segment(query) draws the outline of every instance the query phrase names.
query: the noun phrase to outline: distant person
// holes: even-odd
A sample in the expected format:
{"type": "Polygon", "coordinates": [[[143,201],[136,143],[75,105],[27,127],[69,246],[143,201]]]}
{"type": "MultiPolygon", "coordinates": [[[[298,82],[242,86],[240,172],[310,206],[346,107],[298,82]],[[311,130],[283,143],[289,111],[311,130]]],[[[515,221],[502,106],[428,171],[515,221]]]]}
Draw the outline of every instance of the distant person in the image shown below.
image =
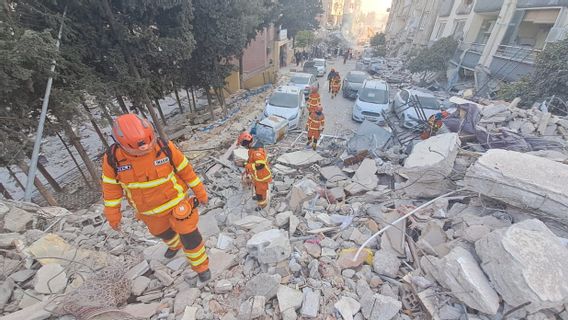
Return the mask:
{"type": "Polygon", "coordinates": [[[312,149],[315,151],[317,147],[317,143],[320,137],[321,133],[324,130],[325,118],[323,114],[323,109],[320,104],[316,109],[310,112],[306,126],[307,134],[308,138],[307,145],[312,145],[312,149]]]}
{"type": "Polygon", "coordinates": [[[332,82],[334,78],[337,73],[333,67],[330,72],[329,72],[327,77],[328,83],[328,92],[331,93],[332,87],[332,82]]]}
{"type": "Polygon", "coordinates": [[[344,57],[343,64],[346,64],[346,62],[349,57],[350,52],[349,50],[344,53],[344,57]]]}
{"type": "Polygon", "coordinates": [[[296,51],[295,54],[296,66],[298,67],[300,65],[301,61],[301,53],[298,51],[296,51]]]}
{"type": "Polygon", "coordinates": [[[336,73],[332,80],[331,87],[332,99],[335,98],[340,90],[341,86],[341,78],[339,72],[336,72],[336,73]]]}

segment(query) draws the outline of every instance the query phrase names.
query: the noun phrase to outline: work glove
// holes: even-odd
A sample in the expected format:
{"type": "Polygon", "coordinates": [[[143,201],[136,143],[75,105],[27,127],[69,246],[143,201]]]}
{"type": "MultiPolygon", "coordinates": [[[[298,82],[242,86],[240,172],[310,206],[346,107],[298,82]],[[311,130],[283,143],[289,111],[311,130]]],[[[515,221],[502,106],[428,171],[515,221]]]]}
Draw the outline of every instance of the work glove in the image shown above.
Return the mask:
{"type": "Polygon", "coordinates": [[[208,202],[208,196],[206,194],[203,196],[201,196],[197,198],[199,202],[199,204],[204,205],[206,205],[208,202]]]}
{"type": "Polygon", "coordinates": [[[122,217],[120,213],[116,214],[107,214],[106,217],[108,222],[112,229],[119,231],[120,229],[120,225],[121,219],[122,217]]]}

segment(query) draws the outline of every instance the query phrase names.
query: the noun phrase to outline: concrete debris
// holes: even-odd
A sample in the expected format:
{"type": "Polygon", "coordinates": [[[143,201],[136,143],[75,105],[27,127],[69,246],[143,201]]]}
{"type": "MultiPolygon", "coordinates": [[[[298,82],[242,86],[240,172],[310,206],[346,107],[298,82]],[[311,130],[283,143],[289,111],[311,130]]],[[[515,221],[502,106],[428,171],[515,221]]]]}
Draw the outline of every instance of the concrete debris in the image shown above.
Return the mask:
{"type": "Polygon", "coordinates": [[[275,275],[271,275],[264,273],[255,276],[249,280],[245,287],[243,292],[245,297],[260,296],[264,296],[268,300],[275,298],[278,291],[281,280],[281,276],[277,274],[275,275]]]}
{"type": "Polygon", "coordinates": [[[291,255],[291,247],[287,232],[280,229],[271,229],[254,235],[246,244],[247,251],[261,263],[269,264],[273,263],[277,263],[286,259],[291,255]]]}
{"type": "Polygon", "coordinates": [[[527,310],[536,311],[546,308],[552,308],[559,307],[568,303],[568,275],[565,271],[568,264],[568,249],[540,220],[532,219],[515,224],[508,228],[496,230],[477,241],[475,246],[482,262],[481,266],[491,280],[494,287],[508,304],[514,306],[529,302],[527,310]]]}
{"type": "Polygon", "coordinates": [[[224,280],[220,280],[215,283],[214,291],[219,294],[224,294],[230,292],[233,288],[233,284],[228,280],[222,279],[224,280]]]}
{"type": "Polygon", "coordinates": [[[39,270],[36,275],[35,279],[35,283],[34,290],[39,293],[48,294],[60,293],[64,290],[67,285],[68,278],[64,268],[58,264],[53,263],[42,266],[39,270]]]}
{"type": "Polygon", "coordinates": [[[296,310],[300,308],[302,304],[303,300],[303,293],[300,291],[289,287],[284,285],[280,285],[277,292],[277,296],[280,312],[284,312],[288,310],[296,310]]]}
{"type": "Polygon", "coordinates": [[[138,277],[141,276],[150,270],[150,266],[146,260],[143,260],[128,271],[127,271],[125,275],[128,279],[133,280],[138,277]]]}
{"type": "Polygon", "coordinates": [[[364,159],[363,161],[355,173],[352,183],[345,187],[346,194],[355,195],[362,193],[360,192],[368,191],[372,190],[376,188],[378,183],[378,178],[375,173],[377,172],[377,167],[375,161],[371,159],[364,159]]]}
{"type": "Polygon", "coordinates": [[[245,301],[240,305],[239,312],[239,319],[253,319],[261,317],[265,314],[265,310],[266,298],[263,296],[255,296],[245,301]]]}
{"type": "Polygon", "coordinates": [[[207,215],[200,215],[199,220],[198,227],[203,238],[206,239],[213,235],[217,235],[221,232],[220,231],[216,218],[213,215],[209,214],[205,214],[207,215]]]}
{"type": "Polygon", "coordinates": [[[392,278],[396,278],[399,269],[401,264],[401,262],[395,253],[389,250],[381,249],[376,252],[374,256],[373,264],[373,268],[376,273],[387,276],[392,278]]]}
{"type": "Polygon", "coordinates": [[[566,209],[568,205],[568,186],[566,182],[568,178],[568,166],[560,163],[539,157],[522,153],[497,149],[492,149],[485,153],[467,171],[465,178],[465,186],[470,190],[523,209],[527,208],[536,212],[566,220],[568,216],[566,209]]]}
{"type": "Polygon", "coordinates": [[[402,307],[402,303],[394,298],[378,294],[374,294],[363,298],[361,301],[362,308],[361,310],[364,317],[368,320],[389,320],[394,318],[398,314],[402,307]]]}
{"type": "Polygon", "coordinates": [[[125,307],[122,311],[123,311],[131,315],[131,316],[143,319],[148,319],[155,315],[160,305],[159,301],[154,303],[153,303],[145,304],[147,303],[130,304],[125,307]]]}
{"type": "Polygon", "coordinates": [[[305,179],[293,185],[290,195],[289,206],[292,211],[297,212],[301,209],[305,201],[314,197],[319,186],[313,181],[309,179],[305,179]]]}
{"type": "Polygon", "coordinates": [[[15,246],[17,241],[21,241],[20,242],[25,240],[24,236],[18,233],[3,233],[1,234],[0,235],[0,248],[4,249],[8,249],[16,247],[15,246]]]}
{"type": "Polygon", "coordinates": [[[182,317],[181,320],[195,320],[197,319],[196,315],[197,315],[198,308],[197,307],[193,307],[187,306],[185,309],[182,317]]]}
{"type": "Polygon", "coordinates": [[[11,280],[5,280],[7,281],[2,281],[0,284],[0,309],[3,309],[10,299],[12,295],[14,286],[14,282],[11,280]]]}
{"type": "Polygon", "coordinates": [[[31,224],[33,220],[33,214],[29,212],[16,207],[12,207],[4,216],[4,224],[3,222],[4,229],[10,232],[22,232],[26,230],[31,224]]]}
{"type": "Polygon", "coordinates": [[[320,295],[319,291],[312,291],[311,289],[305,290],[304,295],[302,306],[300,314],[306,318],[316,318],[319,313],[320,303],[320,295]]]}
{"type": "Polygon", "coordinates": [[[499,307],[499,298],[489,281],[470,252],[460,247],[456,247],[448,254],[444,257],[440,259],[430,256],[421,260],[421,264],[425,267],[429,267],[429,262],[432,261],[433,267],[429,272],[435,277],[438,282],[451,291],[453,295],[468,306],[484,313],[493,315],[496,314],[499,307]]]}
{"type": "Polygon", "coordinates": [[[134,279],[132,283],[132,293],[134,296],[138,296],[142,295],[150,283],[150,279],[144,276],[139,276],[134,279]]]}
{"type": "Polygon", "coordinates": [[[350,297],[346,297],[344,296],[339,299],[334,305],[335,309],[340,313],[344,320],[354,320],[353,316],[358,313],[361,308],[361,304],[356,300],[350,297]]]}
{"type": "Polygon", "coordinates": [[[284,165],[296,168],[301,167],[306,167],[319,162],[324,159],[316,152],[311,150],[300,150],[302,151],[297,151],[289,153],[284,154],[277,158],[277,162],[278,162],[284,165]]]}
{"type": "Polygon", "coordinates": [[[335,166],[330,166],[326,167],[322,167],[320,170],[320,173],[327,182],[336,182],[340,181],[345,180],[348,178],[345,174],[339,167],[335,166]]]}

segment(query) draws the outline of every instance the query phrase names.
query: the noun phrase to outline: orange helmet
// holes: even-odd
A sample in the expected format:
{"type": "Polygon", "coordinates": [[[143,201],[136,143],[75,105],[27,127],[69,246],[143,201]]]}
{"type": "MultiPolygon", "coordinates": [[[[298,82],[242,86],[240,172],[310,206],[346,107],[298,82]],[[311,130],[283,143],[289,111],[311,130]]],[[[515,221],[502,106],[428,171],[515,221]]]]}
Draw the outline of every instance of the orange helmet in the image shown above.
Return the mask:
{"type": "Polygon", "coordinates": [[[238,144],[242,146],[249,146],[253,139],[253,137],[249,132],[245,131],[246,132],[241,133],[238,138],[238,144]]]}
{"type": "Polygon", "coordinates": [[[312,94],[313,93],[317,93],[319,88],[316,86],[312,86],[311,89],[312,94]]]}
{"type": "Polygon", "coordinates": [[[114,137],[118,143],[128,154],[135,155],[144,155],[149,153],[153,148],[156,142],[156,136],[151,123],[145,119],[141,118],[135,114],[127,114],[119,116],[115,119],[112,127],[114,137]]]}

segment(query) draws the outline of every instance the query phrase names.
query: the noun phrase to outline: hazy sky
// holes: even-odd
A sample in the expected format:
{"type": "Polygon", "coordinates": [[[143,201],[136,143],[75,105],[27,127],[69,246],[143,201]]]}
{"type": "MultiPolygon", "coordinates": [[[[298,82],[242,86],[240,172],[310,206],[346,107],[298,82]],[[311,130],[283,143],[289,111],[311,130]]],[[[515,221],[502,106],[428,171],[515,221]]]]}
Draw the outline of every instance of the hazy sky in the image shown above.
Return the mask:
{"type": "Polygon", "coordinates": [[[391,2],[391,0],[362,0],[362,6],[364,11],[374,11],[385,12],[388,7],[389,9],[391,2]]]}

